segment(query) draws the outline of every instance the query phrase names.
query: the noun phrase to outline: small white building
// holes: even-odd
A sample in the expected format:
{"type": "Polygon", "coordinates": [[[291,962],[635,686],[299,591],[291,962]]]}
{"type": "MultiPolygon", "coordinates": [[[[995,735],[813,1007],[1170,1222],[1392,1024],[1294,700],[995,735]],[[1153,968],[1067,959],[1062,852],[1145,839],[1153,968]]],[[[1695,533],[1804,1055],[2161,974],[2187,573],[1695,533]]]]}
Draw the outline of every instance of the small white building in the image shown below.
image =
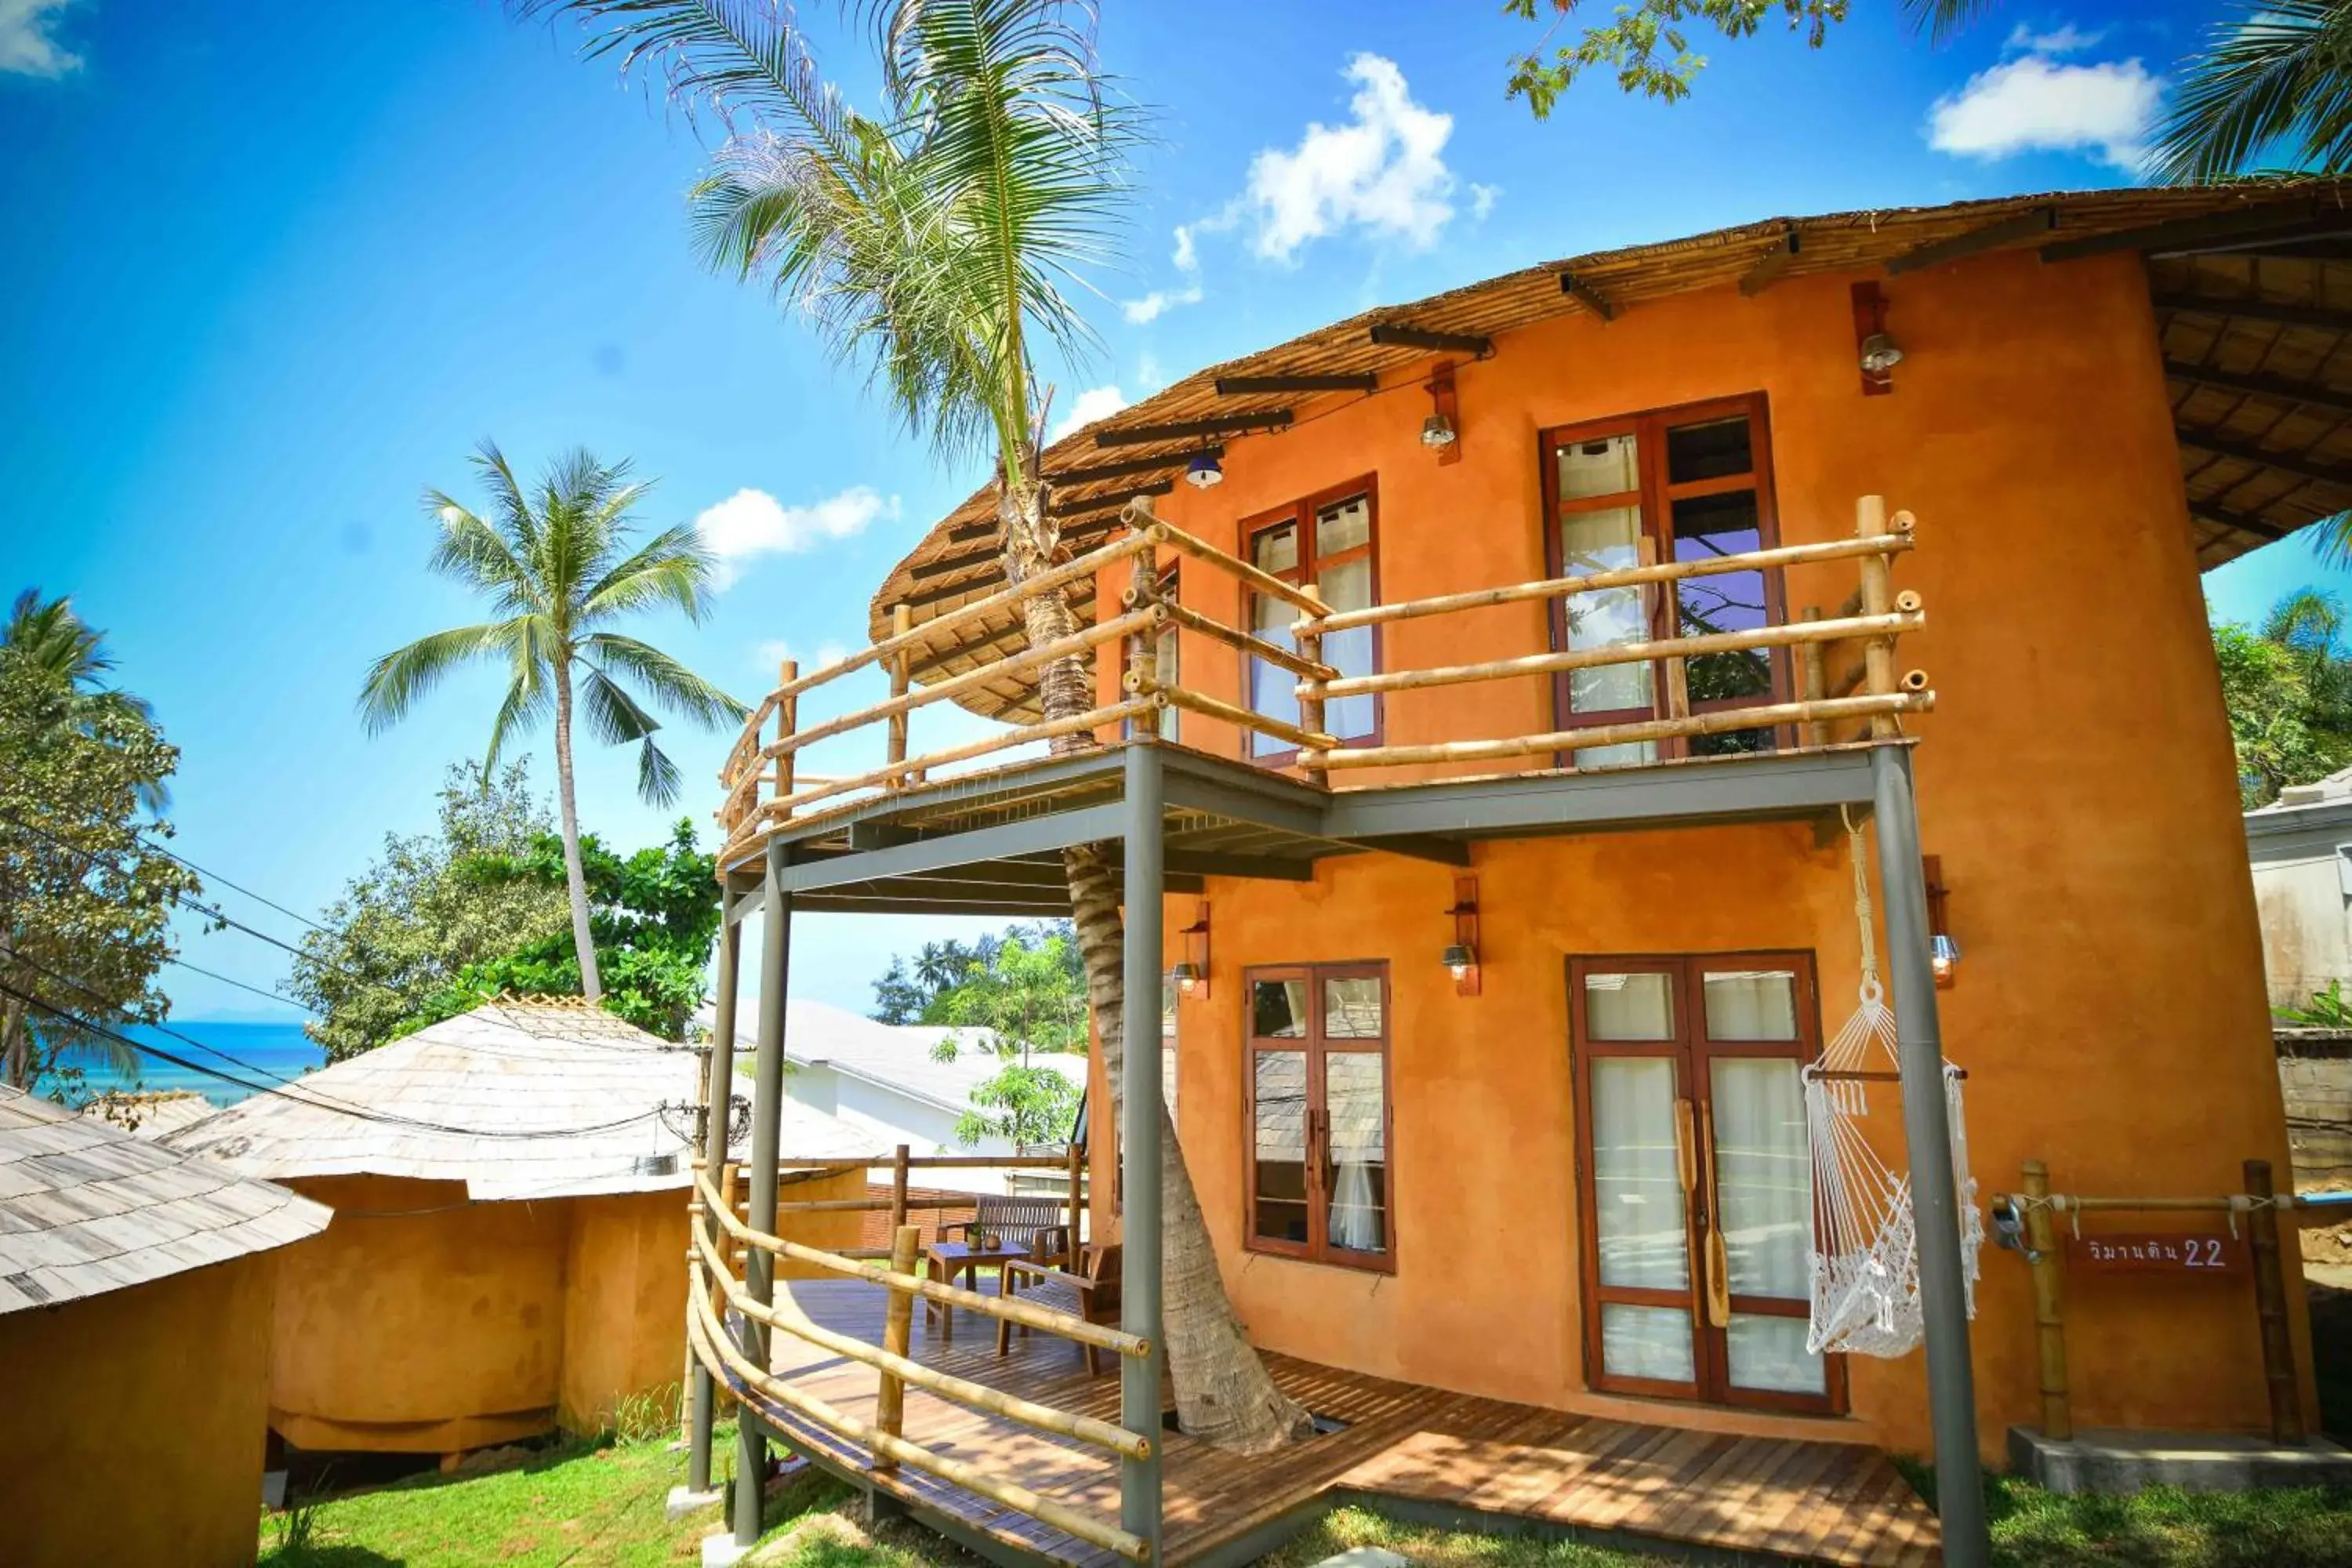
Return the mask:
{"type": "Polygon", "coordinates": [[[2300,1005],[2332,982],[2352,983],[2352,768],[2313,784],[2287,787],[2278,801],[2244,816],[2249,854],[2263,938],[2264,963],[2269,999],[2273,1008],[2300,1005]]]}
{"type": "MultiPolygon", "coordinates": [[[[971,1093],[1004,1068],[989,1030],[919,1025],[888,1026],[821,1002],[793,998],[788,1003],[785,1036],[786,1099],[870,1132],[873,1151],[886,1153],[903,1142],[914,1154],[1015,1153],[1009,1141],[992,1137],[971,1146],[958,1142],[955,1130],[962,1116],[976,1110],[971,1093]],[[940,1061],[934,1054],[943,1039],[951,1037],[959,1044],[954,1060],[940,1061]]],[[[1061,1072],[1083,1094],[1087,1059],[1078,1055],[1037,1053],[1031,1063],[1061,1072]]],[[[757,1047],[756,1021],[745,1008],[737,1019],[737,1064],[746,1071],[757,1047]]],[[[978,1184],[1001,1191],[1001,1179],[978,1172],[978,1184]]],[[[706,1030],[713,1025],[713,1011],[707,1007],[697,1020],[706,1030]]]]}

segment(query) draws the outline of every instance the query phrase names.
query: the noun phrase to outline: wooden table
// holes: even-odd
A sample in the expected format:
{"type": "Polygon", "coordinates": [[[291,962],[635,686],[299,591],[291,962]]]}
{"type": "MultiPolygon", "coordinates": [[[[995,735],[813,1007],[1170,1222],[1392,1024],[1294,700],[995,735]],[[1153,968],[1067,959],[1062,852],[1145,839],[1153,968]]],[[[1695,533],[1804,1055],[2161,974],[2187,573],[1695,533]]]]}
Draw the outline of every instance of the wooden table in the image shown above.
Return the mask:
{"type": "MultiPolygon", "coordinates": [[[[976,1289],[976,1274],[982,1267],[999,1267],[1010,1260],[1024,1260],[1030,1256],[1027,1247],[1001,1238],[992,1246],[981,1248],[961,1241],[935,1240],[924,1250],[929,1279],[954,1285],[961,1275],[966,1289],[976,1289]]],[[[925,1300],[927,1320],[936,1316],[940,1322],[942,1340],[952,1338],[953,1309],[946,1303],[925,1300]]],[[[1000,1295],[1003,1289],[1000,1274],[1000,1295]]]]}

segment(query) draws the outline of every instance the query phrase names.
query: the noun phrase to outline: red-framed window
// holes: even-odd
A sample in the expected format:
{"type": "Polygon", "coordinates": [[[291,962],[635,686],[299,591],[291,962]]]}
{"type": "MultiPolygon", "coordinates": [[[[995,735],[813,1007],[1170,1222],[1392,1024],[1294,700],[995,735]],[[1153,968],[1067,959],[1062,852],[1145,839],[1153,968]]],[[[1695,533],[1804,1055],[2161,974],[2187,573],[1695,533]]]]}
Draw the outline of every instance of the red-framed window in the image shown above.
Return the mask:
{"type": "MultiPolygon", "coordinates": [[[[1313,584],[1325,603],[1336,609],[1367,608],[1379,601],[1377,480],[1368,475],[1312,495],[1297,502],[1244,521],[1242,530],[1245,558],[1268,574],[1293,584],[1313,584]]],[[[1255,712],[1295,724],[1298,719],[1295,674],[1253,658],[1244,663],[1243,702],[1255,712]]],[[[1324,713],[1325,730],[1344,742],[1380,744],[1381,703],[1376,693],[1327,701],[1324,713]]],[[[1378,627],[1359,627],[1326,636],[1320,651],[1324,661],[1349,676],[1371,674],[1379,668],[1378,627]]],[[[1298,613],[1293,605],[1271,596],[1253,594],[1248,596],[1248,626],[1255,634],[1286,648],[1295,646],[1289,628],[1298,613]]],[[[1244,742],[1252,760],[1280,766],[1295,756],[1295,749],[1276,738],[1251,731],[1244,742]]]]}
{"type": "Polygon", "coordinates": [[[1248,1249],[1382,1272],[1393,1272],[1395,1253],[1387,965],[1381,962],[1253,968],[1244,972],[1247,1042],[1245,1114],[1249,1149],[1244,1236],[1248,1249]]]}

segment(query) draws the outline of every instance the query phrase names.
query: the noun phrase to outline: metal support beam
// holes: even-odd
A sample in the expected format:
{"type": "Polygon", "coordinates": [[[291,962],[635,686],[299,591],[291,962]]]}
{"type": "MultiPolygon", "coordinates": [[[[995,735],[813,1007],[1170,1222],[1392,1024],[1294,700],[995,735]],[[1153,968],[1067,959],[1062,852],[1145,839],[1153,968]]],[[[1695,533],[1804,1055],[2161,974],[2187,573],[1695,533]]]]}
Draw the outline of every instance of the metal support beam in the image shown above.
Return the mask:
{"type": "Polygon", "coordinates": [[[1367,331],[1370,342],[1385,346],[1402,346],[1441,352],[1466,353],[1479,358],[1489,357],[1493,352],[1492,340],[1485,335],[1427,330],[1399,321],[1373,324],[1367,331]]]}
{"type": "Polygon", "coordinates": [[[1345,841],[1359,848],[1428,861],[1454,868],[1467,868],[1472,860],[1467,843],[1423,835],[1406,834],[1382,837],[1356,837],[1345,841]]]}
{"type": "Polygon", "coordinates": [[[1160,1038],[1162,989],[1162,911],[1163,754],[1157,744],[1135,743],[1125,749],[1124,900],[1121,1162],[1123,1262],[1121,1327],[1151,1345],[1148,1357],[1121,1357],[1120,1420],[1127,1431],[1151,1440],[1150,1458],[1121,1459],[1121,1528],[1150,1543],[1146,1568],[1161,1562],[1160,1395],[1164,1358],[1162,1325],[1161,1104],[1160,1038]]]}
{"type": "Polygon", "coordinates": [[[1213,381],[1216,395],[1225,396],[1304,392],[1334,392],[1348,391],[1369,393],[1378,390],[1378,377],[1374,372],[1356,373],[1307,374],[1222,376],[1213,381]]]}
{"type": "Polygon", "coordinates": [[[1738,280],[1738,289],[1743,297],[1756,297],[1787,273],[1801,256],[1801,233],[1791,226],[1778,241],[1738,280]]]}
{"type": "MultiPolygon", "coordinates": [[[[1181,451],[1066,468],[1047,473],[1044,477],[1048,485],[1060,486],[1073,485],[1138,473],[1182,468],[1197,455],[1223,458],[1223,445],[1213,442],[1181,451]]],[[[993,532],[996,525],[987,524],[988,531],[993,532]]]]}
{"type": "MultiPolygon", "coordinates": [[[[741,933],[740,924],[724,922],[719,934],[714,1028],[706,1083],[707,1124],[703,1154],[707,1170],[716,1174],[727,1158],[733,1066],[741,933]]],[[[713,1375],[696,1355],[690,1380],[689,1489],[698,1493],[710,1490],[712,1438],[716,1398],[713,1375]]],[[[715,1245],[724,1237],[715,1216],[705,1215],[703,1224],[715,1245]]]]}
{"type": "Polygon", "coordinates": [[[1934,1457],[1944,1562],[1951,1568],[1984,1568],[1990,1560],[1955,1175],[1948,1117],[1924,872],[1908,752],[1900,746],[1879,746],[1870,752],[1875,805],[1875,835],[1897,1034],[1904,1122],[1918,1253],[1934,1457]]]}
{"type": "Polygon", "coordinates": [[[2057,262],[2127,250],[2163,254],[2189,254],[2211,241],[2222,241],[2293,228],[2308,223],[2317,215],[2318,204],[2311,199],[2229,209],[2198,217],[2176,219],[2147,226],[2051,243],[2041,247],[2040,255],[2044,262],[2057,262]]]}
{"type": "Polygon", "coordinates": [[[1121,805],[1112,803],[910,842],[879,849],[771,869],[772,880],[780,879],[788,890],[815,889],[1032,854],[1118,837],[1125,830],[1126,816],[1121,805]]]}
{"type": "MultiPolygon", "coordinates": [[[[770,845],[767,856],[750,1169],[750,1224],[755,1231],[773,1235],[776,1227],[778,1165],[784,1073],[784,1043],[792,900],[782,879],[787,865],[782,845],[770,845]]],[[[738,1545],[755,1544],[761,1532],[766,1463],[765,1443],[754,1423],[740,1421],[735,1481],[733,1531],[738,1545]]],[[[746,1287],[751,1300],[764,1307],[773,1300],[773,1257],[757,1247],[747,1251],[746,1287]]],[[[760,1368],[771,1366],[766,1326],[747,1315],[742,1325],[742,1352],[760,1368]]]]}
{"type": "Polygon", "coordinates": [[[1562,294],[1572,299],[1604,322],[1612,321],[1617,309],[1600,292],[1570,273],[1563,272],[1558,275],[1559,287],[1562,294]]]}
{"type": "Polygon", "coordinates": [[[1285,429],[1291,425],[1295,412],[1287,407],[1160,425],[1101,430],[1097,433],[1094,443],[1099,447],[1142,445],[1163,441],[1285,429]]]}
{"type": "Polygon", "coordinates": [[[2228,510],[2208,503],[2192,501],[2189,508],[2192,518],[2210,525],[2244,532],[2264,540],[2274,541],[2287,537],[2291,531],[2260,517],[2228,510]]]}

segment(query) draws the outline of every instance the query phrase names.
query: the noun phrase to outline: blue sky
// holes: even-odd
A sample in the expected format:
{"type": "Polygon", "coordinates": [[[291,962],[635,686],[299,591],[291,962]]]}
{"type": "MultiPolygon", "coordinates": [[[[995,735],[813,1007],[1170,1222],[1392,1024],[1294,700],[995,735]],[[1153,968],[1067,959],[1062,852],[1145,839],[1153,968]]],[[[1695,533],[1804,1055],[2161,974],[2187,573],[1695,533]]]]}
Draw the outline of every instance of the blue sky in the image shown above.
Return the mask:
{"type": "MultiPolygon", "coordinates": [[[[703,626],[649,620],[643,632],[749,700],[785,651],[806,661],[862,638],[866,597],[892,561],[980,476],[940,468],[761,290],[705,273],[688,250],[682,201],[709,147],[653,95],[577,55],[575,32],[512,23],[492,1],[0,0],[0,591],[71,592],[184,751],[173,817],[188,857],[297,910],[323,905],[393,832],[426,827],[443,766],[485,743],[494,678],[453,682],[397,731],[369,740],[353,700],[372,658],[477,608],[427,572],[421,488],[467,486],[467,453],[487,435],[526,468],[577,444],[658,477],[647,523],[702,520],[732,579],[703,626]]],[[[1954,46],[1934,50],[1867,2],[1816,54],[1769,24],[1757,40],[1719,44],[1692,100],[1666,107],[1587,81],[1543,124],[1501,95],[1507,56],[1538,35],[1490,3],[1106,4],[1103,51],[1129,93],[1153,110],[1157,140],[1139,166],[1129,268],[1099,279],[1100,357],[1055,371],[1059,407],[1095,410],[1374,303],[1409,299],[1531,262],[1765,216],[2129,183],[2134,147],[2181,53],[2220,9],[2211,0],[2006,7],[1954,46]]],[[[888,955],[952,924],[835,916],[803,920],[795,940],[795,991],[862,1009],[888,955]]],[[[654,839],[667,816],[635,801],[632,754],[589,752],[580,781],[585,822],[623,847],[654,839]]],[[[2207,578],[2221,613],[2242,618],[2319,571],[2292,541],[2207,578]]],[[[267,990],[283,975],[283,955],[241,936],[189,934],[189,959],[267,990]]],[[[291,1017],[263,1000],[179,971],[169,983],[180,1017],[291,1017]]],[[[707,826],[723,738],[671,730],[693,815],[707,826]]],[[[855,97],[871,88],[861,40],[809,6],[824,62],[855,97]]],[[[291,936],[292,923],[223,891],[233,913],[291,936]]],[[[918,717],[919,745],[974,721],[918,717]]]]}

